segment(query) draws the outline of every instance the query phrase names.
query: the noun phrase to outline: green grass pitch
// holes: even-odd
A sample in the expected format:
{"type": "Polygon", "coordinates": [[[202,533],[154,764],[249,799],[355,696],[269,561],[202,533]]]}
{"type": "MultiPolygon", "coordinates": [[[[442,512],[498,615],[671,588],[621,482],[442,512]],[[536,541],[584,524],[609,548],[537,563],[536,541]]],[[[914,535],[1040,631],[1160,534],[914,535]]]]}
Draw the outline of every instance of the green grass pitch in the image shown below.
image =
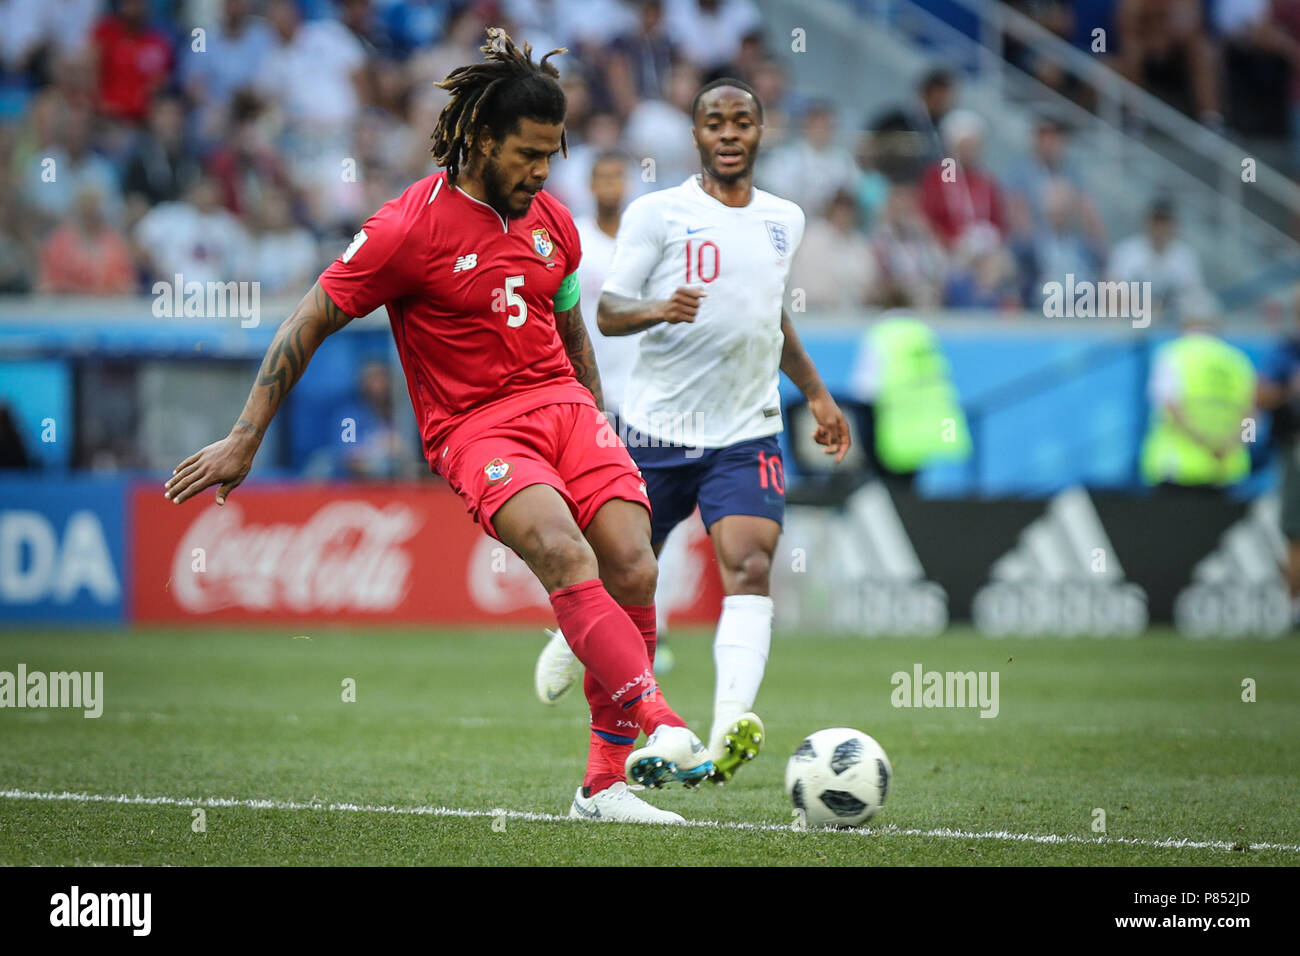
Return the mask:
{"type": "MultiPolygon", "coordinates": [[[[340,864],[991,865],[1300,865],[1300,641],[1195,642],[1160,633],[1135,640],[986,640],[961,632],[931,640],[866,640],[778,634],[758,708],[769,729],[766,749],[729,787],[647,793],[651,801],[709,825],[671,828],[594,824],[561,819],[582,776],[588,732],[580,690],[549,709],[532,696],[532,665],[544,639],[539,631],[147,630],[81,633],[8,630],[0,639],[0,669],[103,671],[105,704],[99,720],[66,710],[0,709],[0,864],[340,864]],[[798,831],[781,786],[786,759],[805,734],[843,724],[875,735],[891,756],[896,775],[887,807],[868,827],[849,831],[798,831]],[[1000,714],[990,720],[969,709],[893,708],[890,675],[919,663],[931,671],[999,671],[1000,714]],[[1242,702],[1242,680],[1257,681],[1257,702],[1242,702]],[[1093,832],[1094,808],[1105,810],[1105,834],[1093,832]],[[356,702],[342,701],[344,679],[355,680],[356,702]],[[74,799],[69,794],[130,798],[128,802],[74,799]],[[194,832],[195,807],[205,810],[206,830],[194,832]]],[[[669,700],[700,733],[708,731],[713,675],[709,634],[683,631],[672,636],[678,667],[661,681],[669,700]]]]}

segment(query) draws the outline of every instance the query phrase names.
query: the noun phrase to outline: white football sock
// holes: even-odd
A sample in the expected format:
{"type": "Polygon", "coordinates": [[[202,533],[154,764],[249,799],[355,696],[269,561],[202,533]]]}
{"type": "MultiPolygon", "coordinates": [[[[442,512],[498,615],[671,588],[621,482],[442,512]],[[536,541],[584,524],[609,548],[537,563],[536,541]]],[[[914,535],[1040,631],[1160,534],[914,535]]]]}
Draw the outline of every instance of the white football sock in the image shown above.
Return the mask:
{"type": "Polygon", "coordinates": [[[710,739],[711,746],[725,733],[740,715],[751,710],[761,683],[770,649],[773,612],[773,601],[768,595],[733,595],[725,597],[715,637],[714,652],[716,671],[714,718],[710,739]]]}

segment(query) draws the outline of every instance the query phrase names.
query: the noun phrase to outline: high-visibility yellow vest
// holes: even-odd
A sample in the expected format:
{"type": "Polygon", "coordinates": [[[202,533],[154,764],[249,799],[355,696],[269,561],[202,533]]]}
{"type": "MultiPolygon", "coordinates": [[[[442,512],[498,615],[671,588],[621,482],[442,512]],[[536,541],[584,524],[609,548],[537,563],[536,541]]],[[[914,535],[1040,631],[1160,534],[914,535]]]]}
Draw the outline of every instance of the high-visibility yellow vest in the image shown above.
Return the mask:
{"type": "Polygon", "coordinates": [[[1256,376],[1249,358],[1239,349],[1211,335],[1195,333],[1182,336],[1162,347],[1156,361],[1170,361],[1181,384],[1180,406],[1187,421],[1198,434],[1223,440],[1236,439],[1231,451],[1218,460],[1206,447],[1177,425],[1163,408],[1155,408],[1142,451],[1141,469],[1145,483],[1171,482],[1182,485],[1227,485],[1242,480],[1250,471],[1249,453],[1241,441],[1243,421],[1253,404],[1256,376]]]}
{"type": "Polygon", "coordinates": [[[882,464],[893,472],[910,472],[938,460],[962,460],[970,454],[970,438],[967,423],[956,390],[949,377],[949,365],[932,330],[921,321],[899,317],[880,322],[867,333],[875,361],[878,386],[874,402],[876,452],[882,464]]]}

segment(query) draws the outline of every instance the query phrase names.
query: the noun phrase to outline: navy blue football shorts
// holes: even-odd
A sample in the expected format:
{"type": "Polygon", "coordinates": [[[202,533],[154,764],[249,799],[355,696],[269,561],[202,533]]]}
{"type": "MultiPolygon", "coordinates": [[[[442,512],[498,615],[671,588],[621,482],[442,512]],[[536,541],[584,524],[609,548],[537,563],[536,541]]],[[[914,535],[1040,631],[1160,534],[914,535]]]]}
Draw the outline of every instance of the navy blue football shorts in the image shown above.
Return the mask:
{"type": "Polygon", "coordinates": [[[695,448],[671,445],[651,446],[649,437],[629,428],[625,437],[628,449],[645,482],[652,511],[652,543],[656,546],[666,539],[675,526],[688,517],[698,505],[704,526],[708,529],[721,518],[732,515],[750,515],[770,518],[783,526],[785,510],[785,478],[779,444],[775,436],[745,441],[722,448],[695,448]]]}

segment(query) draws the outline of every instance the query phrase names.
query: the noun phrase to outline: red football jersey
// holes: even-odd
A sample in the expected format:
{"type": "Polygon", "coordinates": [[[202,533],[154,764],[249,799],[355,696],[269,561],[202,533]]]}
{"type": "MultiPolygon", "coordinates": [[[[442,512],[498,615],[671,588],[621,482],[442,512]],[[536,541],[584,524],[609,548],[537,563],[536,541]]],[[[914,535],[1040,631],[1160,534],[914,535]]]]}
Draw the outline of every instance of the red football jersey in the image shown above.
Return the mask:
{"type": "Polygon", "coordinates": [[[357,317],[386,305],[428,461],[435,467],[444,442],[472,415],[475,429],[492,426],[549,403],[591,401],[591,393],[577,380],[555,323],[554,300],[563,280],[578,268],[581,254],[578,234],[569,211],[545,190],[537,194],[525,216],[506,220],[497,211],[447,182],[445,171],[421,180],[379,209],[365,224],[346,251],[319,276],[322,288],[345,313],[357,317]]]}

